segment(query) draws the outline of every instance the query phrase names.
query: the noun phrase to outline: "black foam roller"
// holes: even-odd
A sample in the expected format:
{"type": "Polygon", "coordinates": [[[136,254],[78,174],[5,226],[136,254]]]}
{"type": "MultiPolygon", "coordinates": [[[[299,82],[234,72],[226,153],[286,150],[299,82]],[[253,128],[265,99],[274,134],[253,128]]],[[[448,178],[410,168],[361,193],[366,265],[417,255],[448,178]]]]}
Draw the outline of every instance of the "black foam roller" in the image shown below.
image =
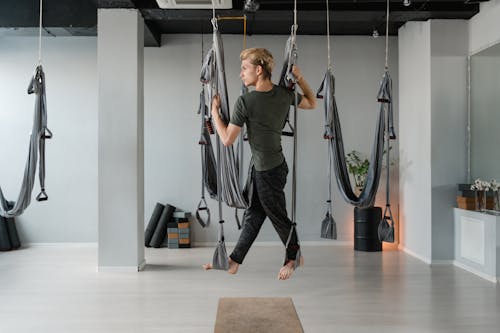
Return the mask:
{"type": "Polygon", "coordinates": [[[156,203],[156,205],[149,221],[147,227],[145,231],[145,245],[146,247],[150,247],[150,243],[159,221],[163,211],[164,211],[165,207],[164,205],[160,203],[156,203]]]}
{"type": "MultiPolygon", "coordinates": [[[[12,218],[6,218],[7,226],[8,233],[12,249],[17,249],[21,247],[21,245],[18,234],[17,229],[15,222],[15,217],[10,217],[12,218]]],[[[12,201],[8,201],[7,205],[9,210],[13,208],[15,204],[16,203],[12,201]]]]}
{"type": "Polygon", "coordinates": [[[157,226],[150,243],[151,247],[159,248],[163,242],[167,234],[168,223],[172,220],[173,214],[176,208],[168,204],[167,204],[164,209],[160,218],[157,226]]]}
{"type": "Polygon", "coordinates": [[[20,242],[14,218],[5,218],[7,226],[8,234],[12,249],[17,249],[21,247],[21,243],[20,242]]]}
{"type": "Polygon", "coordinates": [[[7,220],[3,217],[0,216],[0,251],[8,251],[12,249],[9,236],[7,225],[7,220]]]}

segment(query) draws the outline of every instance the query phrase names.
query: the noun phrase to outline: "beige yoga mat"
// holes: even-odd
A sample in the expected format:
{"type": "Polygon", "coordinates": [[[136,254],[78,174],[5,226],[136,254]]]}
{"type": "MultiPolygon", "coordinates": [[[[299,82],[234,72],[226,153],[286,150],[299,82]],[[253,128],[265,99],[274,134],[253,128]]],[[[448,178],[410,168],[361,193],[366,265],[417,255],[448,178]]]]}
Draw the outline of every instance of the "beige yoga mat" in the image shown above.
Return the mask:
{"type": "Polygon", "coordinates": [[[219,299],[217,315],[214,332],[217,333],[279,333],[304,333],[303,329],[292,300],[291,298],[223,298],[219,299]]]}

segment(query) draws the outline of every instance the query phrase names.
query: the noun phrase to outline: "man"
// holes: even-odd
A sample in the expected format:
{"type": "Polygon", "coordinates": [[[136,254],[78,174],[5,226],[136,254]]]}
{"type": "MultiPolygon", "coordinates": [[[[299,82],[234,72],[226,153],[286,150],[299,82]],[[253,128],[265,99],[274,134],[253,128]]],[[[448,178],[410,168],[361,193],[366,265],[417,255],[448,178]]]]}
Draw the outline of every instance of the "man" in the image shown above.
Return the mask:
{"type": "MultiPolygon", "coordinates": [[[[223,144],[227,146],[232,145],[240,133],[242,125],[247,124],[249,142],[251,149],[254,166],[253,174],[254,186],[252,197],[245,215],[244,226],[236,246],[229,258],[229,273],[235,274],[257,236],[266,217],[269,217],[281,240],[285,245],[293,223],[287,216],[284,189],[288,172],[288,168],[281,148],[281,132],[286,121],[290,105],[295,104],[294,92],[273,84],[271,78],[274,61],[270,52],[262,48],[251,48],[242,51],[240,55],[241,63],[240,77],[246,86],[254,86],[255,90],[239,97],[235,104],[234,110],[230,122],[226,127],[219,114],[220,100],[219,96],[213,97],[211,112],[216,126],[217,132],[223,144]]],[[[316,105],[316,98],[310,87],[303,77],[298,67],[293,65],[292,73],[303,93],[298,95],[298,107],[304,109],[314,109],[316,105]]],[[[299,247],[295,230],[287,250],[287,258],[278,275],[279,280],[287,280],[294,271],[296,255],[299,247]]],[[[212,268],[212,264],[207,264],[203,267],[208,270],[212,268]]],[[[301,256],[300,260],[302,265],[303,260],[301,256]]]]}

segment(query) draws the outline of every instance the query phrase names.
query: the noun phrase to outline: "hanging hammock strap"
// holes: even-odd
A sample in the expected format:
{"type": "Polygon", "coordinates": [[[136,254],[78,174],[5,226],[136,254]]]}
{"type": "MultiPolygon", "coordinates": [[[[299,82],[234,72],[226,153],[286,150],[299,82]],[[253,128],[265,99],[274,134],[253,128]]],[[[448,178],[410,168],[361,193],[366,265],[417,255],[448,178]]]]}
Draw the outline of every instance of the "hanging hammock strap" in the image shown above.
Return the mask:
{"type": "MultiPolygon", "coordinates": [[[[294,65],[296,65],[297,59],[296,34],[296,29],[297,27],[295,23],[291,29],[291,33],[285,45],[284,60],[280,76],[279,85],[286,88],[290,90],[294,90],[296,83],[296,79],[292,71],[294,65]]],[[[284,127],[288,125],[288,130],[283,130],[281,135],[286,136],[293,137],[295,133],[295,129],[292,125],[289,119],[289,114],[288,112],[285,122],[284,127]]]]}
{"type": "Polygon", "coordinates": [[[210,223],[210,217],[211,219],[210,210],[207,205],[206,201],[204,197],[203,196],[198,204],[195,215],[197,220],[199,223],[203,228],[207,227],[210,223]],[[202,212],[206,212],[206,217],[201,217],[202,212]]]}
{"type": "Polygon", "coordinates": [[[387,0],[386,5],[386,17],[385,64],[385,71],[380,89],[378,95],[378,101],[387,104],[387,126],[385,138],[386,142],[386,195],[386,205],[384,213],[384,219],[390,219],[391,223],[391,227],[394,227],[394,222],[390,204],[390,140],[395,140],[396,136],[394,128],[393,117],[392,88],[392,80],[389,74],[388,57],[389,27],[390,1],[387,0]]]}
{"type": "MultiPolygon", "coordinates": [[[[209,111],[206,105],[205,92],[203,85],[199,97],[199,102],[198,113],[201,119],[201,130],[199,142],[202,167],[201,190],[201,198],[197,206],[195,217],[199,224],[204,228],[210,224],[211,214],[205,199],[205,187],[207,187],[210,196],[214,198],[217,194],[216,169],[216,163],[211,142],[210,134],[213,130],[209,116],[209,111]]],[[[202,36],[202,66],[204,61],[203,56],[204,45],[202,36]]]]}
{"type": "MultiPolygon", "coordinates": [[[[294,111],[293,116],[293,138],[293,156],[292,179],[292,191],[291,214],[291,228],[287,240],[285,244],[285,248],[288,249],[294,232],[297,233],[296,228],[297,223],[296,218],[296,186],[297,164],[297,143],[298,139],[297,122],[298,94],[296,87],[297,79],[292,72],[293,67],[297,62],[298,54],[297,56],[296,35],[298,26],[297,23],[297,19],[296,0],[294,0],[294,23],[291,29],[291,34],[287,41],[285,49],[285,63],[281,74],[280,85],[294,91],[294,103],[293,107],[294,111]]],[[[297,243],[298,249],[295,260],[295,268],[299,267],[301,254],[299,240],[297,234],[297,243]]],[[[285,265],[288,259],[289,258],[285,258],[285,265]]]]}
{"type": "MultiPolygon", "coordinates": [[[[243,182],[244,182],[243,176],[244,156],[244,141],[248,140],[248,138],[244,139],[247,135],[246,126],[244,125],[241,129],[238,140],[236,152],[236,159],[238,162],[237,166],[238,168],[237,172],[239,176],[239,185],[242,190],[244,195],[244,186],[243,182]]],[[[239,231],[242,228],[246,209],[245,209],[241,218],[240,219],[239,212],[239,208],[235,208],[235,220],[239,231]]],[[[240,96],[248,93],[248,87],[245,86],[243,82],[242,83],[240,91],[240,96]]],[[[247,197],[244,196],[246,202],[248,203],[250,202],[247,197]]],[[[245,43],[244,47],[247,45],[245,43]]]]}
{"type": "Polygon", "coordinates": [[[202,174],[202,185],[205,184],[202,187],[202,194],[204,197],[204,188],[205,186],[209,193],[210,197],[215,198],[217,194],[216,169],[216,162],[212,144],[207,123],[205,120],[208,109],[205,103],[204,89],[200,94],[200,102],[198,112],[200,114],[201,122],[201,130],[199,142],[201,150],[202,174]]]}
{"type": "Polygon", "coordinates": [[[385,71],[380,89],[378,95],[378,101],[387,104],[387,126],[385,140],[386,138],[386,207],[385,207],[383,219],[391,221],[391,228],[394,228],[394,221],[390,205],[390,140],[396,139],[393,121],[393,117],[392,88],[392,80],[389,74],[388,57],[388,45],[389,37],[388,33],[389,29],[390,1],[387,0],[386,21],[385,67],[385,71]]]}
{"type": "MultiPolygon", "coordinates": [[[[333,165],[332,156],[332,150],[328,146],[328,189],[327,210],[326,216],[332,216],[332,163],[333,165]]],[[[331,55],[330,38],[330,33],[329,0],[326,0],[326,12],[327,34],[327,59],[328,69],[332,68],[331,64],[331,60],[330,53],[331,55]]],[[[325,114],[324,112],[325,122],[325,129],[323,137],[327,140],[331,140],[333,138],[333,134],[332,130],[329,125],[332,122],[329,118],[330,114],[327,113],[327,109],[325,107],[325,114]]],[[[320,95],[320,91],[322,91],[325,80],[323,80],[317,94],[317,98],[324,98],[320,95]]]]}
{"type": "Polygon", "coordinates": [[[327,206],[327,216],[332,216],[332,163],[333,165],[332,156],[332,151],[329,146],[328,149],[328,198],[326,202],[327,206]]]}
{"type": "Polygon", "coordinates": [[[386,69],[383,76],[377,97],[378,102],[388,104],[388,115],[387,119],[388,123],[388,130],[390,140],[395,140],[396,136],[394,126],[393,114],[392,91],[392,78],[391,78],[388,70],[386,69]]]}
{"type": "Polygon", "coordinates": [[[390,220],[391,222],[391,227],[394,227],[394,221],[390,205],[390,137],[387,131],[386,138],[386,191],[386,206],[384,212],[383,219],[390,220]]]}
{"type": "MultiPolygon", "coordinates": [[[[202,89],[200,96],[200,102],[198,112],[198,114],[201,114],[201,136],[199,140],[202,165],[201,192],[201,198],[196,210],[195,216],[200,225],[204,228],[209,225],[210,221],[210,211],[206,203],[205,196],[205,185],[207,182],[206,176],[207,170],[206,156],[208,148],[211,150],[210,136],[206,134],[207,130],[205,126],[205,122],[204,120],[207,109],[205,103],[204,90],[202,89]],[[204,219],[200,213],[205,212],[207,216],[204,219]]],[[[212,153],[213,156],[213,150],[212,153]]]]}

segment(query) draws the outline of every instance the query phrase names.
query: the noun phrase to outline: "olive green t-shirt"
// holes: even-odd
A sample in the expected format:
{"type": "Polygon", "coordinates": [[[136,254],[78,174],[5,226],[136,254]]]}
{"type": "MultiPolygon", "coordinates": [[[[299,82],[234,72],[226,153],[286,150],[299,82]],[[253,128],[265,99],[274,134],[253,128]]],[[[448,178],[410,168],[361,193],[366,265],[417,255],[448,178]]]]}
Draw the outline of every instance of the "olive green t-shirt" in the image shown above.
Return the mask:
{"type": "MultiPolygon", "coordinates": [[[[245,124],[247,125],[248,138],[256,171],[263,171],[268,170],[280,165],[284,160],[284,156],[282,152],[281,141],[282,130],[284,126],[290,106],[294,104],[294,92],[273,84],[273,88],[267,92],[252,91],[241,96],[237,99],[230,122],[235,125],[241,127],[245,124]]],[[[300,101],[302,97],[299,93],[298,97],[300,101]]]]}

